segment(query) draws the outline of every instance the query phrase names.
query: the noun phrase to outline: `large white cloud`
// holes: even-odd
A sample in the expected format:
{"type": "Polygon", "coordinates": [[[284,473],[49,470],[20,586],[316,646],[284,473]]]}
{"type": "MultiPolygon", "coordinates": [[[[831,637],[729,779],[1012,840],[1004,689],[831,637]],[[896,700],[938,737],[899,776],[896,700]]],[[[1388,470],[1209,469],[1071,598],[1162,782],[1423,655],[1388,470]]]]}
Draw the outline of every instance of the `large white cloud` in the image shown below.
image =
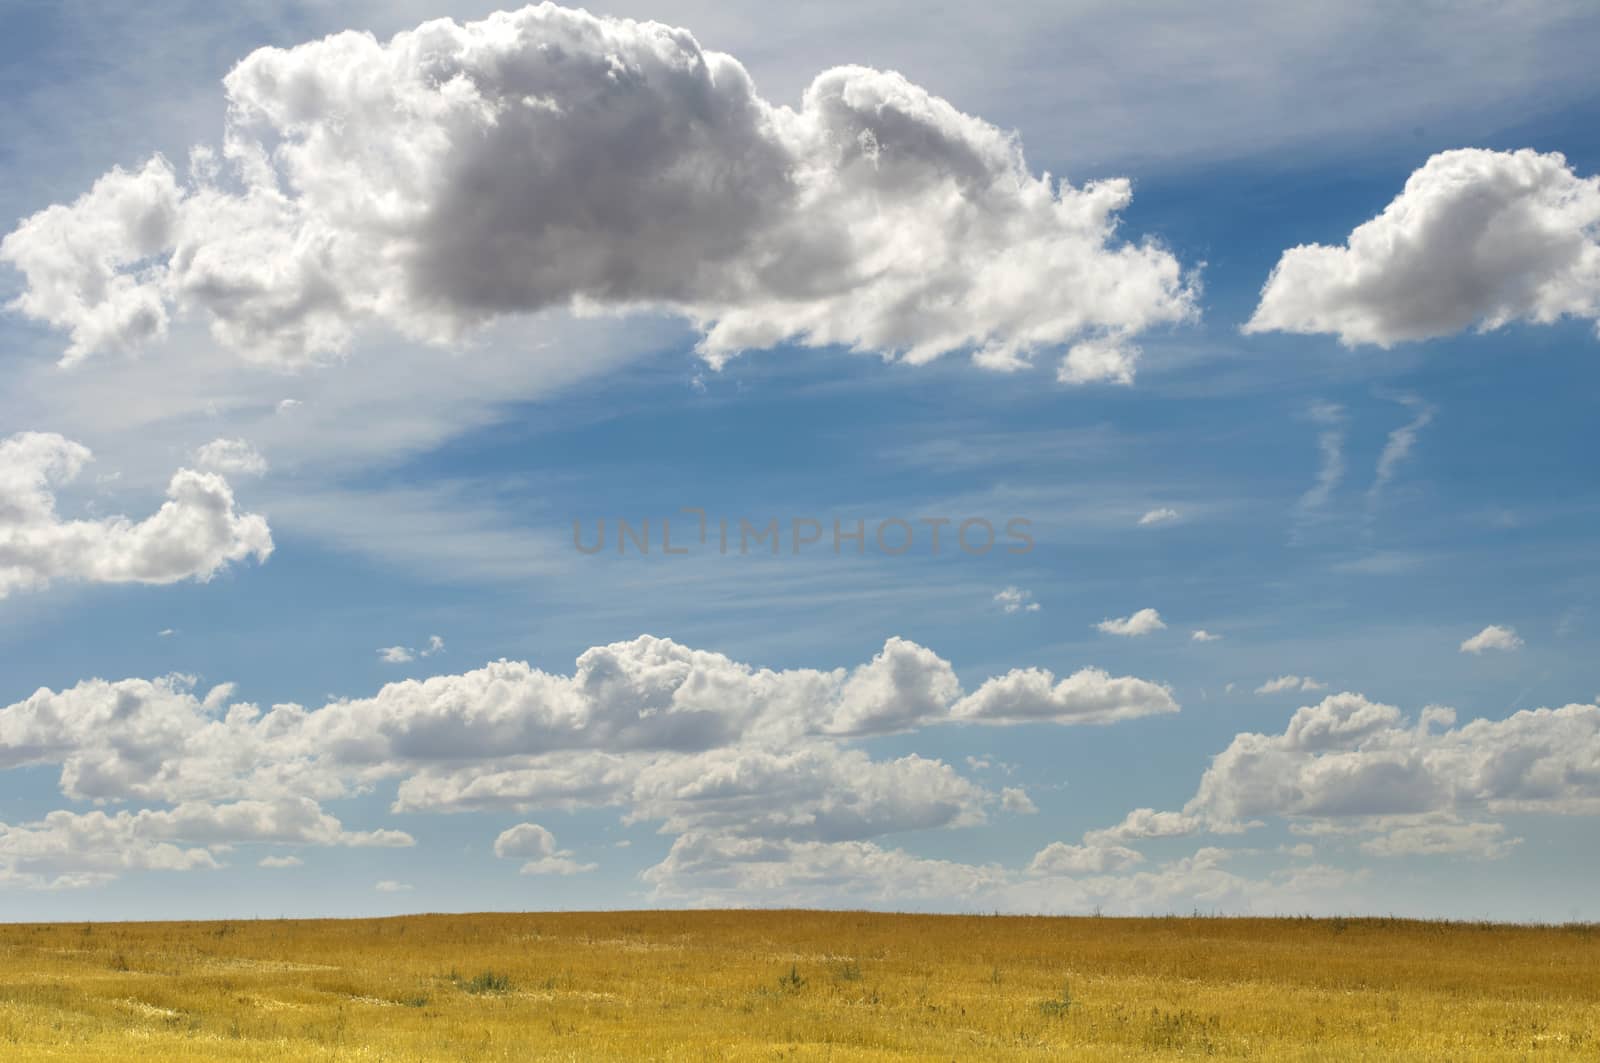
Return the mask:
{"type": "Polygon", "coordinates": [[[869,842],[798,842],[687,833],[676,840],[666,858],[643,874],[658,900],[709,906],[813,906],[849,903],[949,910],[1155,914],[1194,910],[1284,912],[1348,910],[1359,875],[1319,866],[1284,868],[1254,880],[1227,870],[1228,851],[1209,846],[1149,870],[1127,871],[1141,862],[1132,850],[1092,850],[1055,843],[1040,851],[1024,869],[928,858],[869,842]]]}
{"type": "Polygon", "coordinates": [[[15,591],[40,588],[57,579],[102,583],[171,583],[187,579],[207,580],[230,563],[253,557],[263,562],[274,549],[268,525],[261,515],[238,512],[228,482],[216,474],[181,469],[170,478],[166,502],[153,514],[138,523],[122,517],[64,521],[57,513],[54,487],[74,480],[93,456],[86,447],[53,433],[27,432],[0,439],[0,599],[15,591]]]}
{"type": "Polygon", "coordinates": [[[1591,815],[1600,809],[1600,705],[1584,704],[1520,711],[1500,720],[1479,719],[1457,727],[1454,709],[1428,705],[1411,721],[1396,707],[1345,691],[1296,710],[1281,734],[1240,733],[1214,759],[1181,812],[1134,808],[1117,826],[1085,832],[1080,846],[1055,843],[1054,858],[1087,867],[1108,861],[1129,842],[1206,833],[1234,834],[1280,821],[1293,833],[1322,839],[1360,839],[1359,852],[1384,857],[1449,855],[1491,860],[1507,856],[1522,841],[1485,817],[1519,814],[1591,815]]]}
{"type": "Polygon", "coordinates": [[[100,884],[128,871],[157,870],[171,871],[212,870],[221,866],[214,854],[204,846],[184,846],[140,832],[127,815],[112,816],[98,811],[80,814],[58,809],[36,823],[11,825],[0,822],[0,885],[18,885],[29,888],[69,888],[100,884]]]}
{"type": "Polygon", "coordinates": [[[1240,733],[1214,760],[1184,812],[1221,825],[1267,816],[1309,819],[1529,812],[1578,814],[1600,810],[1600,706],[1585,704],[1520,711],[1500,720],[1477,719],[1456,728],[1452,711],[1434,706],[1409,723],[1397,708],[1343,692],[1296,711],[1282,735],[1240,733]]]}
{"type": "Polygon", "coordinates": [[[395,830],[349,831],[308,798],[290,798],[267,801],[245,801],[216,805],[188,801],[171,809],[106,812],[99,810],[80,813],[57,809],[36,823],[16,825],[0,824],[0,884],[9,879],[24,885],[54,887],[92,884],[130,870],[191,870],[219,868],[228,848],[239,843],[333,846],[408,846],[415,843],[409,835],[395,830]]]}
{"type": "Polygon", "coordinates": [[[862,839],[907,831],[971,825],[984,821],[984,807],[993,797],[942,762],[913,755],[886,762],[873,762],[864,752],[819,746],[796,752],[729,750],[695,757],[660,760],[644,770],[633,786],[631,818],[661,821],[666,832],[683,834],[695,831],[829,841],[862,839]]]}
{"type": "Polygon", "coordinates": [[[1481,859],[1498,859],[1508,855],[1523,839],[1506,837],[1506,828],[1499,823],[1438,821],[1395,825],[1360,844],[1362,851],[1373,855],[1391,857],[1418,855],[1447,855],[1481,859]]]}
{"type": "Polygon", "coordinates": [[[1375,218],[1354,229],[1344,246],[1304,245],[1286,250],[1263,288],[1260,302],[1245,332],[1334,333],[1346,345],[1373,344],[1380,346],[1453,334],[1474,326],[1487,331],[1518,320],[1546,324],[1566,316],[1600,320],[1600,177],[1579,178],[1561,154],[1463,149],[1436,154],[1409,177],[1402,192],[1375,218]]]}
{"type": "MultiPolygon", "coordinates": [[[[1178,710],[1167,687],[1086,668],[1059,682],[1046,670],[1017,670],[986,682],[966,696],[950,664],[922,646],[892,637],[870,661],[853,669],[760,669],[663,639],[644,636],[584,651],[570,675],[550,674],[520,662],[500,661],[465,673],[387,684],[370,698],[333,701],[314,711],[291,703],[262,708],[236,699],[227,683],[200,693],[191,677],[86,681],[59,692],[45,689],[0,710],[0,770],[59,764],[61,792],[74,800],[168,805],[116,813],[134,826],[130,841],[188,839],[213,847],[238,842],[359,845],[408,844],[410,837],[392,830],[347,831],[318,803],[355,796],[396,779],[395,813],[619,807],[628,822],[655,822],[664,833],[832,845],[911,831],[962,827],[983,822],[992,808],[1028,811],[1025,793],[990,791],[941,761],[913,755],[879,761],[850,744],[862,737],[940,725],[1106,722],[1178,710]]],[[[542,851],[535,823],[500,844],[502,855],[527,856],[530,873],[569,873],[585,869],[564,850],[542,851]]]]}
{"type": "Polygon", "coordinates": [[[465,813],[485,810],[526,812],[538,809],[567,809],[624,805],[641,770],[659,755],[637,754],[623,756],[594,752],[567,752],[543,756],[503,759],[488,763],[472,763],[462,766],[427,766],[401,779],[392,808],[397,812],[465,813]]]}
{"type": "Polygon", "coordinates": [[[919,362],[962,349],[990,368],[1015,368],[1043,348],[1118,350],[1117,363],[1074,361],[1069,378],[1132,377],[1132,334],[1194,315],[1194,289],[1173,256],[1156,244],[1117,241],[1116,214],[1130,201],[1130,183],[1118,178],[1077,187],[1030,172],[1017,139],[894,74],[850,66],[819,74],[795,110],[763,100],[736,59],[702,49],[688,31],[543,5],[464,24],[434,20],[384,42],[357,32],[249,55],[225,78],[229,118],[221,153],[198,148],[184,178],[159,155],[134,171],[111,170],[73,204],[53,206],[23,221],[0,250],[28,278],[18,309],[71,332],[68,361],[161,336],[175,312],[202,315],[218,340],[256,359],[293,364],[342,350],[361,325],[375,322],[430,341],[448,341],[493,316],[550,307],[676,310],[702,327],[701,353],[716,364],[746,348],[838,344],[919,362]]]}
{"type": "Polygon", "coordinates": [[[881,653],[857,669],[770,671],[651,636],[585,650],[571,676],[548,674],[522,662],[500,661],[468,672],[386,684],[371,698],[335,701],[315,711],[284,703],[267,710],[233,699],[227,684],[199,696],[191,678],[88,680],[60,692],[44,689],[0,711],[0,768],[59,763],[63,793],[79,799],[207,800],[281,794],[341,795],[351,785],[387,775],[417,775],[436,784],[456,770],[471,773],[484,800],[498,794],[508,803],[560,799],[580,789],[599,799],[663,756],[691,756],[722,750],[785,752],[786,757],[742,762],[741,772],[772,772],[774,780],[823,766],[798,754],[852,737],[937,724],[1110,721],[1178,711],[1168,689],[1151,681],[1085,669],[1057,683],[1047,670],[1018,670],[986,682],[965,698],[949,663],[917,644],[890,638],[881,653]]]}

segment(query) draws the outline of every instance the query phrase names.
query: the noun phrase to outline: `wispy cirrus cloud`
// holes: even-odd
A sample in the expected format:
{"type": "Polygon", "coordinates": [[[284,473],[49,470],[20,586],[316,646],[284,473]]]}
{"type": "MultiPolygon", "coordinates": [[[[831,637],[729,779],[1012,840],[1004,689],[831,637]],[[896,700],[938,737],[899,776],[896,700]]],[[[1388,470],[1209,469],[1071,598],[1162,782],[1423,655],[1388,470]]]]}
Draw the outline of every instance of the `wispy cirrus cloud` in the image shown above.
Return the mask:
{"type": "Polygon", "coordinates": [[[1298,504],[1298,513],[1302,519],[1308,519],[1324,509],[1343,480],[1346,470],[1344,454],[1345,436],[1345,417],[1343,407],[1332,403],[1320,402],[1312,405],[1308,413],[1310,419],[1322,427],[1317,437],[1317,446],[1320,460],[1314,484],[1301,497],[1298,504]]]}
{"type": "Polygon", "coordinates": [[[1421,432],[1432,423],[1436,413],[1436,408],[1415,396],[1398,396],[1397,401],[1415,411],[1412,420],[1390,431],[1376,465],[1374,479],[1366,497],[1369,512],[1376,511],[1385,489],[1395,477],[1399,469],[1411,456],[1421,432]]]}

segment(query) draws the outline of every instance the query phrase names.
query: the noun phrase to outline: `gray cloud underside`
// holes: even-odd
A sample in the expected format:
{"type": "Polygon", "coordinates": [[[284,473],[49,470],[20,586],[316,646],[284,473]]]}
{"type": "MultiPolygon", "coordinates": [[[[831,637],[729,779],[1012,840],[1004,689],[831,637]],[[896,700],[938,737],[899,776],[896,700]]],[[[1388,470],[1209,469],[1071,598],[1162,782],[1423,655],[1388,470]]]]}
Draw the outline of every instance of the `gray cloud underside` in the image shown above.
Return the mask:
{"type": "Polygon", "coordinates": [[[1037,351],[1087,338],[1117,356],[1074,366],[1070,379],[1130,378],[1137,350],[1116,340],[1194,316],[1194,290],[1174,257],[1156,244],[1117,242],[1113,230],[1131,187],[1120,178],[1078,187],[1030,172],[1017,139],[892,73],[846,66],[817,75],[797,110],[767,102],[732,56],[704,50],[686,30],[542,5],[466,23],[431,21],[384,42],[357,32],[249,55],[225,78],[229,120],[221,151],[196,149],[184,178],[159,155],[135,170],[112,169],[78,200],[27,217],[0,248],[28,281],[15,307],[70,333],[69,361],[163,337],[175,312],[199,314],[219,341],[261,361],[292,365],[344,350],[359,327],[376,323],[428,341],[449,342],[495,316],[558,307],[589,311],[659,308],[683,313],[701,328],[700,353],[715,365],[748,347],[841,345],[921,362],[962,349],[990,368],[1020,367],[1037,351]]]}

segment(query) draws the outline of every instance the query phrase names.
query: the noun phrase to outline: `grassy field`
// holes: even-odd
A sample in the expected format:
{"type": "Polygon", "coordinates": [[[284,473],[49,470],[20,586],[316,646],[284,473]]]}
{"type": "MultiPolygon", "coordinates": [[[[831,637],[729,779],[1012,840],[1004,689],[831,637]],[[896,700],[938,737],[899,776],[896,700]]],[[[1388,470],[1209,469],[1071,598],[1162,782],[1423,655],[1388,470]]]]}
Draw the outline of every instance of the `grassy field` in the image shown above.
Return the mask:
{"type": "Polygon", "coordinates": [[[1600,926],[1534,927],[1379,920],[1141,919],[882,915],[852,911],[441,915],[358,921],[0,925],[0,1060],[770,1060],[1247,1058],[1265,1060],[1600,1059],[1600,926]]]}

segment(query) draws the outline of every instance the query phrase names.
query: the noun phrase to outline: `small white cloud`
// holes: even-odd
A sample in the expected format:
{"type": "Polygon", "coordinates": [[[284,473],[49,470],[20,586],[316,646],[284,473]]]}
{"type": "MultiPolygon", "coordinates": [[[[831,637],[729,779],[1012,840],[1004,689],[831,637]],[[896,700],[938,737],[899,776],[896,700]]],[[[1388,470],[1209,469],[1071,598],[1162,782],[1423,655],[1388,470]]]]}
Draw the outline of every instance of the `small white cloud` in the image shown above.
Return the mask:
{"type": "Polygon", "coordinates": [[[393,893],[411,891],[413,887],[409,884],[391,880],[383,880],[376,883],[375,889],[380,892],[393,893]]]}
{"type": "Polygon", "coordinates": [[[1326,689],[1326,684],[1308,676],[1284,675],[1267,681],[1255,689],[1255,694],[1262,695],[1295,691],[1314,692],[1326,689]]]}
{"type": "Polygon", "coordinates": [[[553,833],[536,823],[521,823],[505,830],[495,840],[493,850],[497,858],[526,858],[519,872],[526,875],[543,874],[570,875],[595,870],[598,865],[591,863],[581,863],[573,859],[571,851],[558,849],[553,833]]]}
{"type": "Polygon", "coordinates": [[[198,465],[216,472],[231,475],[263,475],[269,468],[267,461],[253,446],[241,439],[218,438],[204,445],[195,452],[194,458],[198,465]]]}
{"type": "Polygon", "coordinates": [[[165,638],[169,638],[173,636],[177,633],[176,629],[170,628],[166,628],[158,631],[158,637],[165,638]]]}
{"type": "Polygon", "coordinates": [[[287,856],[266,856],[259,861],[258,866],[269,869],[285,869],[303,866],[303,861],[297,857],[291,855],[287,856]]]}
{"type": "Polygon", "coordinates": [[[1210,642],[1222,640],[1223,636],[1219,634],[1212,633],[1205,629],[1195,629],[1191,635],[1191,641],[1198,642],[1210,642]]]}
{"type": "Polygon", "coordinates": [[[1156,609],[1144,608],[1127,617],[1105,619],[1096,625],[1097,629],[1105,633],[1128,637],[1140,637],[1167,628],[1156,609]]]}
{"type": "Polygon", "coordinates": [[[1137,523],[1141,526],[1151,526],[1175,522],[1181,518],[1178,511],[1169,507],[1160,507],[1145,512],[1139,519],[1137,523]]]}
{"type": "Polygon", "coordinates": [[[1038,812],[1038,808],[1022,787],[1004,787],[1002,791],[1001,807],[1006,812],[1016,814],[1034,814],[1038,812]]]}
{"type": "Polygon", "coordinates": [[[1137,363],[1142,350],[1137,346],[1111,337],[1083,341],[1073,345],[1059,367],[1057,375],[1058,382],[1074,385],[1102,382],[1131,386],[1134,381],[1137,363]]]}
{"type": "Polygon", "coordinates": [[[1009,614],[1021,611],[1033,612],[1039,611],[1041,607],[1039,603],[1032,601],[1032,592],[1020,589],[1014,586],[1008,586],[995,594],[993,600],[1004,612],[1009,614]]]}
{"type": "Polygon", "coordinates": [[[598,868],[598,864],[591,862],[579,862],[565,855],[557,855],[524,862],[518,872],[524,875],[553,875],[566,876],[591,872],[598,868]]]}
{"type": "Polygon", "coordinates": [[[431,635],[425,648],[419,649],[398,645],[381,648],[376,651],[380,658],[386,663],[398,664],[409,663],[419,658],[428,658],[444,651],[444,639],[437,635],[431,635]]]}
{"type": "Polygon", "coordinates": [[[1491,650],[1508,652],[1518,650],[1524,646],[1524,641],[1518,636],[1513,628],[1490,624],[1477,634],[1463,641],[1460,645],[1460,652],[1478,655],[1491,650]]]}
{"type": "Polygon", "coordinates": [[[299,399],[287,398],[280,401],[277,405],[276,409],[279,414],[288,414],[304,404],[299,399]]]}

